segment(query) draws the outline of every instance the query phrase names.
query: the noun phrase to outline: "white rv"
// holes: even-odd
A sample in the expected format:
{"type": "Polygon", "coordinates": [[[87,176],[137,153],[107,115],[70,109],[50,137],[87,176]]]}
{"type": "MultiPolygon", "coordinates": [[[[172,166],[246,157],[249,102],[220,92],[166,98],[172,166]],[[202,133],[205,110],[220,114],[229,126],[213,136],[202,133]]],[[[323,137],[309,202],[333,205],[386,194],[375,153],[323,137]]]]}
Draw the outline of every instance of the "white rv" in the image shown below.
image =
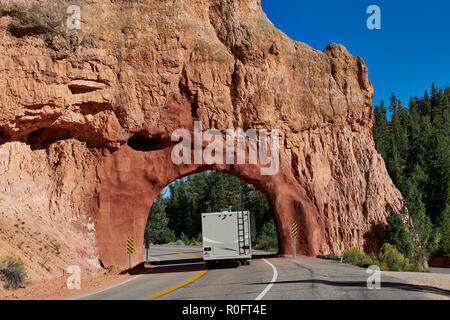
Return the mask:
{"type": "Polygon", "coordinates": [[[248,265],[251,258],[251,247],[250,212],[246,211],[228,212],[230,211],[221,211],[223,212],[205,213],[201,214],[202,224],[203,246],[203,259],[209,265],[216,262],[225,261],[235,261],[242,264],[248,265]]]}

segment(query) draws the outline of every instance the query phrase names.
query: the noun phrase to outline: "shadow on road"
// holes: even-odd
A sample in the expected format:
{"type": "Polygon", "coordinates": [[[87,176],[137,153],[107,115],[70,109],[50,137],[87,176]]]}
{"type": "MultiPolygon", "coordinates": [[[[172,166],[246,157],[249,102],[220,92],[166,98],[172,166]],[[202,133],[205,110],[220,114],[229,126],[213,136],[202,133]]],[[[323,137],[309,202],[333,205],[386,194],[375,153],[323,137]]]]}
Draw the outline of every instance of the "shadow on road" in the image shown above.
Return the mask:
{"type": "Polygon", "coordinates": [[[125,274],[136,275],[154,273],[165,273],[182,272],[199,271],[205,268],[202,259],[192,259],[169,260],[156,262],[151,261],[151,267],[146,267],[147,263],[143,262],[135,266],[131,269],[125,270],[119,274],[125,274]]]}
{"type": "Polygon", "coordinates": [[[275,253],[266,253],[264,254],[252,254],[252,260],[255,259],[261,259],[266,258],[264,259],[271,258],[279,258],[283,257],[275,253]]]}
{"type": "MultiPolygon", "coordinates": [[[[119,274],[125,274],[136,275],[152,273],[163,273],[182,272],[199,271],[206,267],[202,258],[190,258],[186,259],[182,259],[178,259],[155,261],[150,262],[151,267],[146,267],[147,263],[143,262],[135,266],[131,269],[125,270],[119,274]]],[[[275,254],[257,254],[252,256],[252,260],[255,260],[265,258],[274,258],[278,256],[275,254]]],[[[212,266],[209,268],[214,269],[231,268],[236,267],[231,264],[222,263],[216,266],[212,266]]]]}
{"type": "MultiPolygon", "coordinates": [[[[392,282],[382,282],[381,285],[382,288],[388,288],[426,293],[436,294],[446,296],[450,296],[450,290],[447,290],[435,287],[429,286],[425,286],[409,284],[392,282]]],[[[319,284],[338,287],[356,287],[367,288],[367,283],[364,281],[334,281],[315,279],[309,280],[300,280],[278,281],[273,282],[273,284],[285,284],[294,283],[315,284],[319,284]]],[[[257,283],[251,283],[251,285],[257,285],[268,284],[272,282],[259,282],[257,283]]]]}

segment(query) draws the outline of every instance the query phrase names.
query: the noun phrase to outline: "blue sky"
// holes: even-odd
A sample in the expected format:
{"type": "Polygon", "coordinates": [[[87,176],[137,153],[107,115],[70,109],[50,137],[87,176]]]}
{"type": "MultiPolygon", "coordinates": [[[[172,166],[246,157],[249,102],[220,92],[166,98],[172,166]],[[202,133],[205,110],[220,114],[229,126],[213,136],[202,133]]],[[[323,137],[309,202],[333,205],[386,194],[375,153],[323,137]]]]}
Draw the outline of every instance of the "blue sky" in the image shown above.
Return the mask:
{"type": "Polygon", "coordinates": [[[433,81],[440,87],[450,86],[450,0],[440,0],[419,1],[391,0],[387,1],[375,0],[371,1],[359,0],[334,1],[328,0],[312,1],[290,0],[262,0],[262,6],[268,17],[276,27],[280,29],[292,39],[304,42],[318,50],[322,50],[331,42],[343,44],[351,54],[362,57],[369,70],[369,77],[374,87],[374,106],[381,99],[388,101],[392,91],[407,105],[410,95],[423,96],[424,90],[429,88],[433,81]],[[369,30],[365,24],[370,15],[365,12],[369,5],[378,5],[381,10],[381,30],[369,30]]]}

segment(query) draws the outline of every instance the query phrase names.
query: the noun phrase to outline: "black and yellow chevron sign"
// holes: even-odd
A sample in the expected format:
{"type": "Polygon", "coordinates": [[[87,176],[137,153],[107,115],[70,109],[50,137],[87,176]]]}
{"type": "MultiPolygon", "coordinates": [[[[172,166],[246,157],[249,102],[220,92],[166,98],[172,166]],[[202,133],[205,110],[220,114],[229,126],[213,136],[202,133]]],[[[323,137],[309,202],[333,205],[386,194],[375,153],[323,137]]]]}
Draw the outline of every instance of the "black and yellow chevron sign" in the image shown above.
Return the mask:
{"type": "Polygon", "coordinates": [[[293,223],[291,227],[292,238],[295,239],[298,237],[298,227],[296,223],[293,223]]]}
{"type": "Polygon", "coordinates": [[[133,237],[128,237],[127,242],[127,250],[128,254],[129,254],[133,253],[134,249],[134,241],[133,237]]]}

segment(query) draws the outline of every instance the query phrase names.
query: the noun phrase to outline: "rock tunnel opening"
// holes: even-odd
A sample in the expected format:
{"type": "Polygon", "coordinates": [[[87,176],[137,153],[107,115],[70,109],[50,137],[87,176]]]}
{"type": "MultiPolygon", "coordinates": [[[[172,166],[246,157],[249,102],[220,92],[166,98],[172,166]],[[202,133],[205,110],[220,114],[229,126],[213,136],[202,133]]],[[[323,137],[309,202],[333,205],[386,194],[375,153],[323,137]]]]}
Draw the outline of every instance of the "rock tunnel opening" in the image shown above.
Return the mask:
{"type": "MultiPolygon", "coordinates": [[[[150,212],[156,208],[154,201],[163,190],[171,186],[201,174],[229,175],[238,181],[243,180],[246,185],[252,185],[254,189],[259,191],[267,204],[265,208],[273,223],[272,228],[266,227],[268,234],[271,230],[277,242],[275,250],[278,255],[293,255],[294,245],[291,235],[291,224],[295,222],[300,226],[295,248],[298,255],[315,256],[320,253],[323,242],[321,225],[317,219],[317,212],[312,202],[307,196],[305,190],[295,185],[292,179],[283,174],[261,175],[261,165],[193,164],[177,164],[172,161],[172,147],[168,146],[148,152],[143,151],[154,148],[160,148],[160,143],[164,143],[164,137],[155,140],[143,139],[142,135],[136,134],[118,150],[111,154],[101,170],[102,187],[100,191],[98,205],[99,214],[96,223],[96,235],[99,247],[99,257],[105,265],[129,266],[129,259],[126,249],[127,237],[133,237],[136,244],[136,250],[132,258],[132,264],[136,265],[141,262],[144,255],[144,235],[150,212]],[[285,190],[279,186],[286,186],[285,190]]],[[[171,226],[175,234],[175,242],[181,238],[181,232],[186,231],[179,226],[187,223],[183,221],[171,226]]],[[[179,212],[178,217],[186,216],[184,212],[196,201],[187,202],[178,206],[179,212]]],[[[198,215],[209,211],[207,201],[202,202],[203,207],[199,209],[198,215]]],[[[187,231],[189,240],[198,236],[198,232],[191,231],[187,231]]],[[[257,223],[257,231],[263,229],[264,223],[257,223]]],[[[204,188],[197,188],[202,191],[208,190],[208,184],[204,183],[204,188]]],[[[223,207],[210,208],[218,211],[223,207]]],[[[208,191],[208,196],[217,191],[208,191]]],[[[221,205],[227,208],[228,202],[221,205]]],[[[261,233],[256,235],[256,242],[261,233]]]]}
{"type": "Polygon", "coordinates": [[[167,245],[202,246],[202,230],[201,219],[202,213],[219,212],[224,209],[232,211],[249,211],[251,215],[250,224],[252,248],[273,253],[278,252],[278,238],[276,226],[270,209],[269,202],[265,195],[253,185],[233,175],[213,170],[208,170],[192,174],[176,180],[167,185],[157,196],[150,209],[144,233],[144,239],[148,236],[151,245],[167,245]]]}

